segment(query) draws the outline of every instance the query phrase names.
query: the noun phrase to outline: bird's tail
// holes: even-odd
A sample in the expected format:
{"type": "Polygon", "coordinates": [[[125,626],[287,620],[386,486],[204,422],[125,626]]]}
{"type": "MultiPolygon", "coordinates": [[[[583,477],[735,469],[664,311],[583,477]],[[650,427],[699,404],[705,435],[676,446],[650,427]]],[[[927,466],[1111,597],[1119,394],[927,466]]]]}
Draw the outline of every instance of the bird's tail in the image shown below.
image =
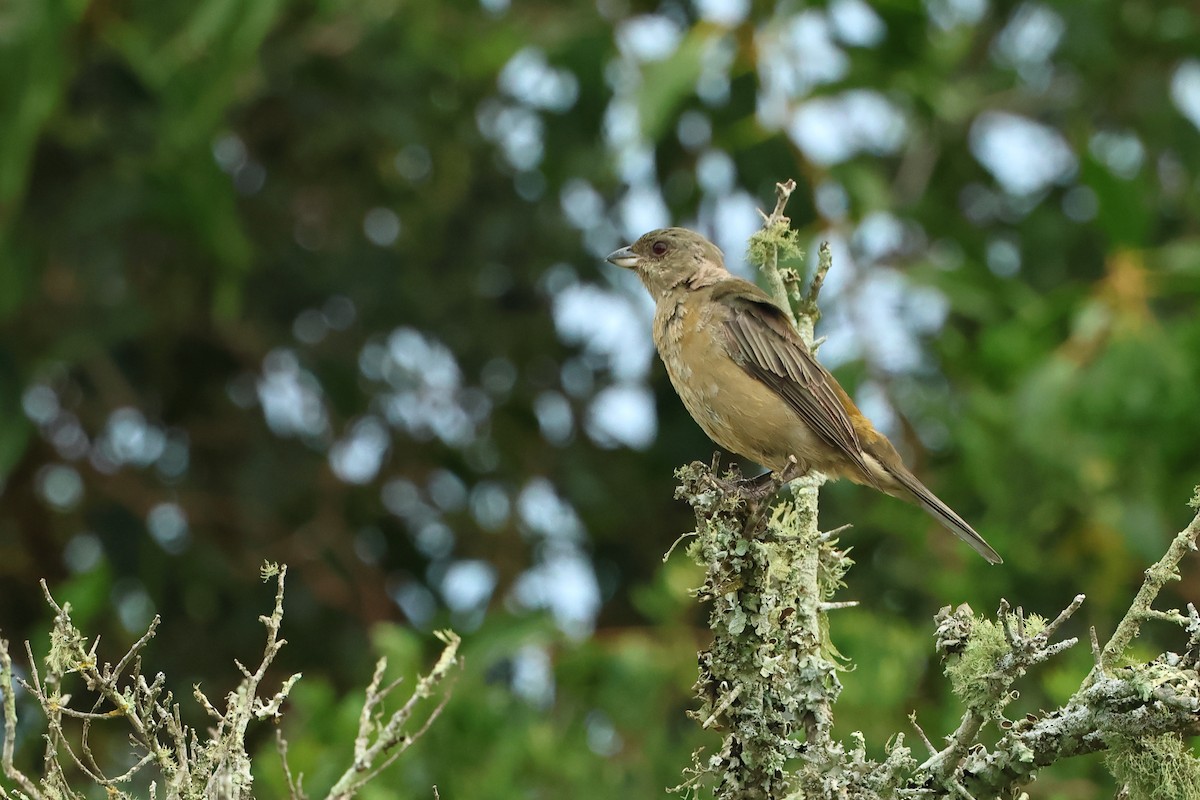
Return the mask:
{"type": "Polygon", "coordinates": [[[906,469],[888,471],[906,490],[912,500],[946,528],[964,541],[989,562],[993,564],[1002,564],[1002,558],[977,532],[954,511],[936,496],[906,469]]]}

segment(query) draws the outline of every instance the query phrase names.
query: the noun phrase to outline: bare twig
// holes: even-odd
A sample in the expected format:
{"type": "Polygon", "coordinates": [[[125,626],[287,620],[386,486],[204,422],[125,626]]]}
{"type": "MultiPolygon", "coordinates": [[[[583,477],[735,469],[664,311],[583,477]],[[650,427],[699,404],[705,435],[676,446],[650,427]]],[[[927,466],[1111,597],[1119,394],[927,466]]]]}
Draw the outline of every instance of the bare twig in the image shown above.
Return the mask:
{"type": "Polygon", "coordinates": [[[0,689],[3,693],[3,708],[5,731],[2,759],[4,775],[16,783],[22,793],[35,800],[45,800],[46,796],[37,787],[29,777],[15,767],[14,758],[17,718],[15,699],[15,685],[12,662],[7,641],[0,638],[0,689]]]}
{"type": "Polygon", "coordinates": [[[744,684],[738,684],[729,692],[713,710],[711,714],[703,721],[702,728],[708,729],[714,725],[718,720],[721,714],[728,710],[741,694],[744,684]]]}
{"type": "Polygon", "coordinates": [[[937,755],[938,750],[932,743],[919,723],[915,711],[909,714],[909,719],[913,727],[931,755],[937,755]]]}
{"type": "Polygon", "coordinates": [[[1073,599],[1071,603],[1053,620],[1046,624],[1045,628],[1038,636],[1043,642],[1049,640],[1063,623],[1073,615],[1079,609],[1086,598],[1084,594],[1078,594],[1073,599]]]}
{"type": "Polygon", "coordinates": [[[448,698],[446,693],[418,729],[407,733],[406,727],[420,702],[434,695],[461,663],[458,651],[461,639],[451,631],[440,631],[437,635],[445,644],[442,654],[429,673],[417,681],[412,694],[402,707],[393,712],[387,723],[380,727],[376,720],[375,711],[398,685],[398,680],[382,686],[387,661],[380,659],[367,690],[360,716],[358,732],[355,742],[353,764],[341,776],[327,795],[327,800],[348,800],[360,790],[363,785],[389,766],[411,743],[420,737],[440,714],[448,698]]]}
{"type": "Polygon", "coordinates": [[[835,540],[843,533],[853,528],[853,523],[847,523],[831,530],[819,534],[818,541],[822,543],[835,540]]]}
{"type": "Polygon", "coordinates": [[[281,730],[276,729],[276,746],[281,762],[282,768],[288,788],[289,800],[307,800],[302,788],[303,774],[294,779],[288,759],[288,744],[281,730]]]}
{"type": "Polygon", "coordinates": [[[759,214],[763,220],[763,227],[768,228],[780,225],[790,225],[790,219],[783,213],[792,193],[796,187],[795,179],[788,179],[776,184],[776,205],[770,216],[759,210],[759,214]]]}
{"type": "MultiPolygon", "coordinates": [[[[818,250],[818,264],[807,292],[800,302],[799,309],[801,314],[812,318],[814,322],[820,319],[820,311],[818,305],[818,299],[826,277],[832,265],[832,255],[831,248],[828,242],[822,242],[818,250]]],[[[814,341],[814,347],[818,345],[814,341]]]]}
{"type": "Polygon", "coordinates": [[[1097,632],[1095,626],[1090,626],[1089,630],[1090,636],[1091,649],[1093,656],[1094,664],[1094,668],[1099,668],[1102,663],[1102,650],[1098,640],[1097,632]]]}
{"type": "Polygon", "coordinates": [[[840,610],[859,607],[859,601],[839,601],[837,602],[823,602],[818,605],[819,611],[826,612],[836,610],[840,610]]]}

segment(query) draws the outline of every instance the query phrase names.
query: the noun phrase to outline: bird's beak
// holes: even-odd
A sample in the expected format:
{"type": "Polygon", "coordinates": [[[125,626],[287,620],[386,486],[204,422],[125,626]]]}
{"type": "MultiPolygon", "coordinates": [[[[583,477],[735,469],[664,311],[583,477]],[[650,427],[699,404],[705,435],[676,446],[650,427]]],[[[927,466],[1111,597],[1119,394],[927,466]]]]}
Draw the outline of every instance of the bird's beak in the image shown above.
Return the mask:
{"type": "Polygon", "coordinates": [[[635,268],[641,258],[628,246],[617,250],[607,256],[605,260],[619,267],[630,269],[635,268]]]}

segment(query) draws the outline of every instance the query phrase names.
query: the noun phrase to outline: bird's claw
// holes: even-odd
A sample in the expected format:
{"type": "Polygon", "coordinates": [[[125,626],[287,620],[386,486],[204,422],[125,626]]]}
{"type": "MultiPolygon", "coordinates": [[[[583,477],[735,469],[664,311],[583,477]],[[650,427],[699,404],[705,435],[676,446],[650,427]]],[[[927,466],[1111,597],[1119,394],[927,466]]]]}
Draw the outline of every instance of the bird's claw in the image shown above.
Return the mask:
{"type": "MultiPolygon", "coordinates": [[[[766,472],[752,478],[733,477],[729,478],[714,478],[717,484],[727,492],[736,493],[746,501],[759,502],[774,496],[782,488],[801,474],[800,466],[794,456],[789,456],[788,462],[782,470],[766,472]]],[[[716,473],[716,463],[714,459],[714,476],[716,473]]]]}

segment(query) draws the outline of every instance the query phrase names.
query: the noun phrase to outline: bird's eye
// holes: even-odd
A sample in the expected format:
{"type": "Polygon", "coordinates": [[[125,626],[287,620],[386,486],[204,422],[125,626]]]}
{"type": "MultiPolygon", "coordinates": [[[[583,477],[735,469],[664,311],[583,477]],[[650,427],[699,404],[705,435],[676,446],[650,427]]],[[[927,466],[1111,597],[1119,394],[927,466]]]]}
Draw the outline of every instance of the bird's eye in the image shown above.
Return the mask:
{"type": "Polygon", "coordinates": [[[659,240],[654,242],[651,248],[652,253],[657,256],[662,256],[668,251],[669,247],[664,241],[659,240]]]}

